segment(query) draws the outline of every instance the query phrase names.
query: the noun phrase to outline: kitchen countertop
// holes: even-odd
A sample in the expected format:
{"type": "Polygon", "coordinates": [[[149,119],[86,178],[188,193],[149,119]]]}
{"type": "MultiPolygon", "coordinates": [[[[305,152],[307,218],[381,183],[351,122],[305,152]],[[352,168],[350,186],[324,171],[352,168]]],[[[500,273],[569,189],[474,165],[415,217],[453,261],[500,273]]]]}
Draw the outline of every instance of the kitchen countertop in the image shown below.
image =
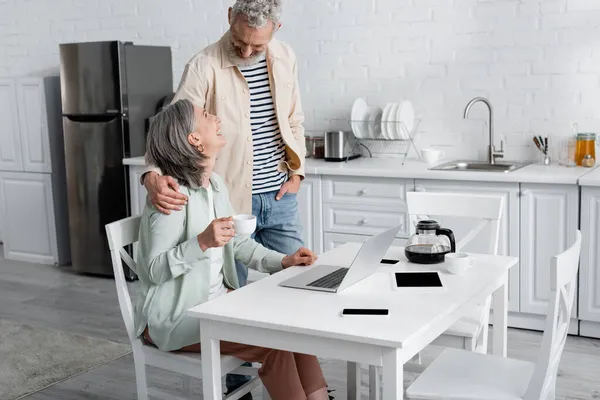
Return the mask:
{"type": "MultiPolygon", "coordinates": [[[[517,183],[577,184],[584,181],[586,186],[600,186],[600,168],[593,170],[581,167],[570,168],[557,165],[546,166],[537,164],[529,165],[510,173],[492,172],[450,171],[437,171],[429,170],[427,165],[423,162],[414,160],[407,160],[403,166],[399,159],[393,158],[363,158],[344,162],[326,162],[322,160],[307,159],[305,170],[307,175],[325,175],[398,178],[473,181],[517,183]]],[[[124,158],[123,165],[145,166],[144,157],[124,158]]]]}
{"type": "Polygon", "coordinates": [[[600,167],[597,167],[586,174],[579,179],[579,182],[580,186],[585,186],[600,187],[600,167]]]}

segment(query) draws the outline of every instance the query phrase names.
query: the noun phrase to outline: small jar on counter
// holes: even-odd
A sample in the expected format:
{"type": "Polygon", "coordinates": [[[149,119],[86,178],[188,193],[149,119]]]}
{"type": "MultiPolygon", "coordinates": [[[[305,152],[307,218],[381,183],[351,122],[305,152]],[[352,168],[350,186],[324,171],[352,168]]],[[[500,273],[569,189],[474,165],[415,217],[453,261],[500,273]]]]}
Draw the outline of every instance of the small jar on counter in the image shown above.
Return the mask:
{"type": "Polygon", "coordinates": [[[324,157],[325,152],[324,139],[323,137],[314,137],[313,140],[313,146],[312,157],[316,159],[323,159],[324,157]]]}
{"type": "Polygon", "coordinates": [[[583,157],[581,165],[584,167],[592,168],[595,164],[595,159],[589,154],[588,154],[583,157]]]}

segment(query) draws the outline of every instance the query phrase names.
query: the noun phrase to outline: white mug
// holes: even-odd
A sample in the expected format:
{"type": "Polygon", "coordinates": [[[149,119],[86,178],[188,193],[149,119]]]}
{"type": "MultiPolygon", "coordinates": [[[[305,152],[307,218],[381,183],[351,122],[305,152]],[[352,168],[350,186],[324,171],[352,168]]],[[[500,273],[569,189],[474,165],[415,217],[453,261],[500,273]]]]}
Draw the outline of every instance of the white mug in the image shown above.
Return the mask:
{"type": "Polygon", "coordinates": [[[241,214],[233,216],[233,221],[234,225],[235,233],[241,235],[250,235],[255,232],[256,226],[256,217],[252,215],[241,214]]]}
{"type": "Polygon", "coordinates": [[[421,149],[421,154],[426,163],[431,165],[445,157],[445,152],[441,151],[442,150],[430,149],[421,149]]]}
{"type": "Polygon", "coordinates": [[[444,263],[446,268],[449,272],[453,274],[460,275],[466,272],[473,264],[474,258],[467,254],[458,252],[460,253],[449,253],[445,255],[445,259],[444,263]]]}

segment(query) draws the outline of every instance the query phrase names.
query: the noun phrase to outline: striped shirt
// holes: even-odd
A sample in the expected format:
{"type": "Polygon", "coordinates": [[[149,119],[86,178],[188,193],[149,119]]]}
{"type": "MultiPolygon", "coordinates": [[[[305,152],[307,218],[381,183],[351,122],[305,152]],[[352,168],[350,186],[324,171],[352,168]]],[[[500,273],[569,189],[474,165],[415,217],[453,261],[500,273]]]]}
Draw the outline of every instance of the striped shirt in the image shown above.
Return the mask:
{"type": "Polygon", "coordinates": [[[256,64],[252,66],[240,68],[248,84],[250,92],[250,113],[253,144],[253,183],[252,194],[259,194],[278,190],[287,179],[287,173],[277,171],[278,164],[285,160],[285,145],[278,124],[271,91],[266,59],[265,57],[256,64]]]}

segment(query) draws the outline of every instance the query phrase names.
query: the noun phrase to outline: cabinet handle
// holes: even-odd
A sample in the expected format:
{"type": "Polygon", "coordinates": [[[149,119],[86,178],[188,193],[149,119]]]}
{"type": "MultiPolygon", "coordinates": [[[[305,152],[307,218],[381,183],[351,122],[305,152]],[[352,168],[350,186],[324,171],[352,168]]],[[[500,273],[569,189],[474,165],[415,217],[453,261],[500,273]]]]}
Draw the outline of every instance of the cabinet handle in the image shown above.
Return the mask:
{"type": "Polygon", "coordinates": [[[364,225],[368,224],[368,219],[363,219],[359,221],[359,225],[364,225]]]}
{"type": "Polygon", "coordinates": [[[522,189],[520,192],[521,197],[524,197],[528,195],[529,194],[529,190],[525,189],[522,189]]]}
{"type": "Polygon", "coordinates": [[[364,195],[367,194],[367,190],[368,189],[364,188],[360,190],[359,193],[360,195],[364,195]]]}
{"type": "Polygon", "coordinates": [[[418,186],[415,189],[416,192],[426,192],[426,189],[422,187],[418,186]]]}

